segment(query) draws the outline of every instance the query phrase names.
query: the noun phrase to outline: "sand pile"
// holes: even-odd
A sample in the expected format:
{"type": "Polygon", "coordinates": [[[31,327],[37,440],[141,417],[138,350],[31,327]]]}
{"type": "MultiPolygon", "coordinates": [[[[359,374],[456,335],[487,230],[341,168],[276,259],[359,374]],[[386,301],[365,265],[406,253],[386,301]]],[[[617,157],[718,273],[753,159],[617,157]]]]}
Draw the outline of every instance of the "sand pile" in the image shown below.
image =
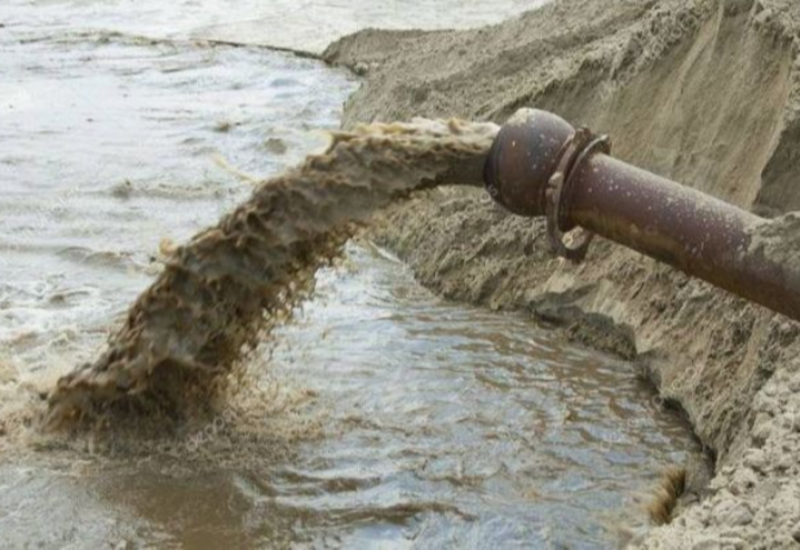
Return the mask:
{"type": "Polygon", "coordinates": [[[409,124],[375,124],[335,134],[326,152],[308,158],[301,166],[261,184],[246,203],[172,253],[158,279],[132,305],[124,325],[111,339],[103,356],[62,378],[50,398],[50,418],[56,424],[111,410],[150,409],[179,413],[204,405],[238,363],[275,324],[287,319],[296,303],[312,291],[315,271],[337,255],[348,238],[379,209],[417,189],[448,182],[480,184],[483,161],[497,130],[496,125],[418,120],[409,124]]]}
{"type": "MultiPolygon", "coordinates": [[[[346,122],[456,116],[501,123],[521,106],[551,110],[573,123],[613,136],[615,156],[767,216],[800,209],[800,156],[800,88],[798,46],[800,4],[789,0],[562,0],[503,24],[474,31],[430,32],[362,32],[337,42],[326,50],[327,61],[349,65],[367,76],[364,84],[347,105],[346,122]]],[[[657,384],[666,400],[684,408],[715,464],[715,476],[708,485],[689,475],[689,493],[671,524],[654,530],[640,545],[653,548],[732,547],[795,547],[800,539],[800,441],[797,392],[800,387],[800,326],[610,243],[595,242],[584,265],[576,266],[549,257],[542,224],[508,215],[477,192],[460,190],[432,193],[396,208],[374,236],[410,262],[422,282],[450,297],[482,303],[497,308],[524,308],[541,317],[564,324],[567,335],[626,355],[657,384]]],[[[784,236],[800,230],[790,216],[762,235],[771,254],[782,254],[791,262],[800,254],[784,236]]]]}

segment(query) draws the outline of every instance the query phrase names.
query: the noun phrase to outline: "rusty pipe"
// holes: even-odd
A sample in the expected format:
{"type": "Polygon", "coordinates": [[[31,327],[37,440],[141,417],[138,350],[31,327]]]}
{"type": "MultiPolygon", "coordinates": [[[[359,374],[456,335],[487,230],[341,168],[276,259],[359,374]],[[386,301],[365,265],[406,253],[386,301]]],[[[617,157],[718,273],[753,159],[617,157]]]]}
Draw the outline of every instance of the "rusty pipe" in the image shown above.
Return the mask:
{"type": "Polygon", "coordinates": [[[587,130],[574,128],[558,116],[540,110],[524,109],[515,114],[500,130],[487,157],[484,174],[487,191],[500,204],[515,214],[532,217],[546,216],[551,245],[559,255],[580,262],[590,242],[586,235],[573,247],[565,242],[564,235],[576,228],[602,236],[796,320],[800,320],[800,274],[766,256],[759,246],[751,246],[754,233],[767,220],[698,191],[632,166],[610,156],[608,138],[594,136],[587,130]]]}

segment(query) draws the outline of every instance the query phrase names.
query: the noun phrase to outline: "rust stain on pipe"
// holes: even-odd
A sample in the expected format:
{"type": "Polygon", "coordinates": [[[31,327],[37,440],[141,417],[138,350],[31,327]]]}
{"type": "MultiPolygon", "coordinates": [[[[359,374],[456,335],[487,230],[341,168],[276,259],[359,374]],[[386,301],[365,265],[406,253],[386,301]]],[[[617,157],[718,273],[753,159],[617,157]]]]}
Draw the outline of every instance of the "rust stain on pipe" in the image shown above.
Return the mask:
{"type": "Polygon", "coordinates": [[[587,242],[576,248],[563,243],[563,234],[577,227],[612,240],[794,319],[800,320],[800,274],[764,255],[758,248],[750,246],[754,229],[769,221],[703,193],[635,167],[609,156],[607,147],[597,147],[598,139],[585,129],[577,130],[558,116],[540,110],[522,109],[501,129],[488,156],[484,172],[487,190],[496,201],[515,214],[532,217],[547,216],[551,244],[557,253],[578,262],[583,257],[587,242]]]}

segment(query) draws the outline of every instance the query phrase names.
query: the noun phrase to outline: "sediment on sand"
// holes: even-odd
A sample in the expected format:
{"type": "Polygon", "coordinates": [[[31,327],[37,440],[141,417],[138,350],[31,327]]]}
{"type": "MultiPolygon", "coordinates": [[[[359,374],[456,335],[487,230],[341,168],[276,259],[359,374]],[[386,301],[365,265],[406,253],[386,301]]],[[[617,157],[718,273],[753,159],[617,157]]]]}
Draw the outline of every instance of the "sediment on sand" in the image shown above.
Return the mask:
{"type": "MultiPolygon", "coordinates": [[[[365,82],[347,104],[345,124],[423,116],[457,116],[501,123],[520,107],[535,107],[555,112],[570,121],[613,136],[615,156],[765,216],[800,210],[799,159],[794,153],[800,145],[800,90],[798,44],[800,5],[786,0],[561,0],[502,24],[468,32],[363,31],[332,44],[324,55],[329,62],[351,66],[365,75],[365,82]]],[[[708,485],[688,477],[688,492],[671,523],[653,529],[639,545],[654,548],[688,548],[703,543],[750,547],[794,547],[800,539],[800,434],[796,415],[800,407],[800,325],[606,241],[594,242],[586,262],[577,267],[549,256],[541,222],[510,216],[477,191],[438,189],[392,209],[371,235],[409,262],[420,281],[446,296],[502,309],[527,309],[535,316],[564,325],[568,336],[625,355],[656,384],[665,400],[683,408],[715,463],[715,475],[708,485]]],[[[774,253],[795,258],[794,239],[765,234],[774,253]]],[[[773,225],[778,235],[791,235],[796,222],[791,215],[773,225]]]]}

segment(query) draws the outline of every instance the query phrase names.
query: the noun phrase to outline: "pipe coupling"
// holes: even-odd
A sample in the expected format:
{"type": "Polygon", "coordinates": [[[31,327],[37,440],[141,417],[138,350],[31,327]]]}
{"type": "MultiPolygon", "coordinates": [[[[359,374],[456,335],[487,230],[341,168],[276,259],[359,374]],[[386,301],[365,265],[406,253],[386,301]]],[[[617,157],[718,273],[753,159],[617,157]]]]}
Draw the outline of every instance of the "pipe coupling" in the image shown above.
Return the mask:
{"type": "Polygon", "coordinates": [[[596,152],[609,154],[611,146],[608,136],[596,136],[586,128],[575,129],[560,117],[551,113],[534,109],[521,109],[500,130],[490,150],[484,169],[484,178],[487,191],[494,200],[515,214],[530,217],[546,216],[548,240],[551,248],[557,255],[579,263],[585,256],[593,234],[580,228],[574,232],[570,244],[565,239],[565,233],[577,228],[570,216],[573,176],[588,158],[596,152]]]}

